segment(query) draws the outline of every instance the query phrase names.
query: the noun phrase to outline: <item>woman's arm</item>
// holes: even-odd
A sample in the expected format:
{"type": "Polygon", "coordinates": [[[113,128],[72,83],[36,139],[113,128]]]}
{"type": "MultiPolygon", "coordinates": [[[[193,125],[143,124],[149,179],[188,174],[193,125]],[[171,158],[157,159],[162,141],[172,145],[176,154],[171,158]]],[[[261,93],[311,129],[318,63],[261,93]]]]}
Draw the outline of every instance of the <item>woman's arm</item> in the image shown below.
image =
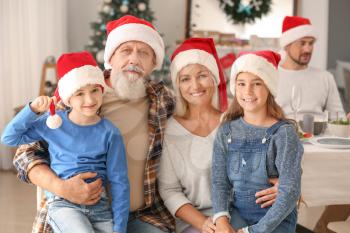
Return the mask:
{"type": "MultiPolygon", "coordinates": [[[[160,161],[160,166],[158,174],[158,181],[159,191],[165,205],[168,209],[172,215],[188,223],[199,230],[201,230],[206,220],[206,216],[205,216],[192,205],[190,200],[186,196],[183,192],[183,188],[177,175],[176,170],[180,165],[171,159],[172,158],[171,154],[176,156],[177,151],[169,149],[167,137],[164,140],[162,154],[160,161]]],[[[209,195],[207,194],[199,194],[197,195],[209,195]]]]}
{"type": "Polygon", "coordinates": [[[190,225],[204,233],[214,233],[216,228],[212,220],[212,217],[209,217],[204,215],[199,211],[191,204],[185,204],[179,208],[175,214],[175,216],[190,224],[190,225]]]}

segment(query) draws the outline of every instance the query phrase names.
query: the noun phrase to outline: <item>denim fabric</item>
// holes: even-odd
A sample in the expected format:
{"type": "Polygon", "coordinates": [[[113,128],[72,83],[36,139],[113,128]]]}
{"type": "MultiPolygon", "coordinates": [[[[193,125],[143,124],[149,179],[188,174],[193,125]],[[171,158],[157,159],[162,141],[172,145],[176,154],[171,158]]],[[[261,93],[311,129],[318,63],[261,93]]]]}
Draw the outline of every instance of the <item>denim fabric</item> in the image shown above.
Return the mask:
{"type": "Polygon", "coordinates": [[[97,204],[89,206],[83,205],[74,204],[56,196],[50,199],[48,205],[48,220],[55,233],[113,233],[113,223],[112,214],[107,195],[102,195],[101,199],[97,204]]]}
{"type": "Polygon", "coordinates": [[[303,149],[294,129],[291,125],[281,121],[268,128],[249,125],[242,118],[225,124],[219,129],[214,145],[212,180],[212,193],[214,214],[221,212],[230,212],[232,225],[236,229],[249,225],[249,232],[254,233],[260,233],[279,232],[290,233],[294,232],[296,224],[296,203],[300,195],[301,166],[300,166],[303,149]],[[279,188],[276,201],[272,207],[266,208],[261,208],[256,202],[255,193],[271,186],[268,182],[268,177],[275,176],[276,170],[279,177],[279,188]],[[270,170],[268,164],[273,165],[270,170]]]}
{"type": "Polygon", "coordinates": [[[136,219],[130,219],[127,226],[127,233],[165,233],[170,231],[163,231],[156,227],[148,223],[142,221],[138,218],[134,218],[136,219]]]}
{"type": "MultiPolygon", "coordinates": [[[[274,233],[294,233],[296,230],[297,215],[297,211],[295,207],[292,212],[271,232],[274,233]]],[[[231,218],[230,222],[234,229],[240,229],[250,225],[241,217],[237,209],[233,207],[230,211],[231,218]]],[[[250,232],[252,232],[251,229],[250,232]]]]}

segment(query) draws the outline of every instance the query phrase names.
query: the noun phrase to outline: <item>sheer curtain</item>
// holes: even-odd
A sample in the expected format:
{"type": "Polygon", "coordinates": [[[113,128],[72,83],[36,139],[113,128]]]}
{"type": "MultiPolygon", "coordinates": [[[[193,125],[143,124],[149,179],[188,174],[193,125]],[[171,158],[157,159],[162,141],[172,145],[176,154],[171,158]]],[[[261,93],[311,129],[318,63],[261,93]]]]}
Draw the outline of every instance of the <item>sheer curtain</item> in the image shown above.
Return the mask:
{"type": "MultiPolygon", "coordinates": [[[[0,132],[2,132],[5,126],[14,115],[14,108],[27,103],[38,95],[40,82],[41,68],[44,61],[47,56],[52,55],[56,57],[67,50],[67,0],[32,0],[28,1],[18,0],[0,0],[0,93],[1,97],[0,104],[0,132]]],[[[10,169],[12,165],[12,158],[13,154],[8,146],[0,145],[0,169],[10,169]]]]}

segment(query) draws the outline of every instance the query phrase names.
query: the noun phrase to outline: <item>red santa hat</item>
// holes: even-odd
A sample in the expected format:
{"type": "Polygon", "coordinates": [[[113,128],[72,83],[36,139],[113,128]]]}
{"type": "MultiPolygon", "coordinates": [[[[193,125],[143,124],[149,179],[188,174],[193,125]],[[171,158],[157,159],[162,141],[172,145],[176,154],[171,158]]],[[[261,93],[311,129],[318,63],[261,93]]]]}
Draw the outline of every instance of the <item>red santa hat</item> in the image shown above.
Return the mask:
{"type": "MultiPolygon", "coordinates": [[[[57,65],[58,86],[54,94],[57,101],[62,100],[65,105],[69,106],[69,100],[72,95],[78,90],[83,87],[90,84],[95,84],[99,85],[104,89],[105,85],[104,76],[102,70],[98,66],[92,55],[88,52],[84,51],[80,52],[63,54],[58,60],[57,65]]],[[[62,122],[59,116],[55,112],[55,106],[53,101],[50,106],[50,115],[47,120],[48,127],[54,129],[60,127],[62,122]]]]}
{"type": "Polygon", "coordinates": [[[269,50],[263,50],[261,51],[240,53],[237,58],[233,65],[231,70],[230,81],[230,89],[232,94],[235,95],[235,87],[236,79],[239,73],[244,72],[248,72],[253,74],[257,76],[262,79],[269,90],[274,97],[277,93],[278,83],[278,70],[277,70],[280,59],[280,55],[279,54],[269,50]]]}
{"type": "Polygon", "coordinates": [[[227,104],[226,81],[224,75],[217,53],[214,43],[213,38],[191,38],[184,41],[174,52],[171,58],[172,62],[170,68],[172,83],[176,93],[177,99],[175,112],[179,115],[183,115],[187,111],[180,93],[177,81],[178,74],[181,70],[181,69],[190,64],[199,64],[205,66],[213,74],[214,80],[214,84],[219,88],[215,88],[215,90],[212,105],[217,109],[223,112],[227,109],[227,104]]]}
{"type": "Polygon", "coordinates": [[[155,69],[160,69],[162,65],[164,57],[164,49],[165,49],[163,40],[155,28],[151,23],[147,21],[130,15],[126,15],[116,20],[108,22],[106,27],[107,31],[107,39],[105,47],[104,58],[104,63],[105,69],[111,69],[110,60],[111,57],[117,48],[123,43],[129,41],[140,41],[145,43],[150,46],[153,50],[156,56],[156,64],[155,69]]]}
{"type": "Polygon", "coordinates": [[[304,37],[312,37],[317,38],[314,27],[312,26],[310,21],[309,19],[297,16],[286,16],[283,21],[282,32],[282,34],[280,40],[280,44],[282,48],[295,41],[304,37]]]}

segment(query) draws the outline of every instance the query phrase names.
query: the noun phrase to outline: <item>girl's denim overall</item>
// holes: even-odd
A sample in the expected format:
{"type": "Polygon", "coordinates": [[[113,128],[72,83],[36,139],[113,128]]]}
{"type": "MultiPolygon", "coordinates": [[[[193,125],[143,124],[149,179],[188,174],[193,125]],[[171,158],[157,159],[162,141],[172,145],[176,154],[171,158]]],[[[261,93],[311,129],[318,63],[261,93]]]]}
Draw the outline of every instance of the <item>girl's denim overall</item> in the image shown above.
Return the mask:
{"type": "MultiPolygon", "coordinates": [[[[260,205],[255,203],[256,200],[255,193],[264,189],[271,187],[268,181],[269,177],[267,171],[267,163],[266,163],[269,140],[282,124],[286,123],[282,121],[279,121],[266,130],[266,134],[264,138],[234,139],[229,134],[228,143],[228,156],[227,173],[233,185],[233,205],[230,211],[231,219],[231,223],[236,230],[246,226],[250,226],[255,224],[265,215],[269,208],[261,208],[260,205]]],[[[296,209],[294,209],[281,223],[272,233],[294,233],[296,225],[297,217],[296,209]]]]}

